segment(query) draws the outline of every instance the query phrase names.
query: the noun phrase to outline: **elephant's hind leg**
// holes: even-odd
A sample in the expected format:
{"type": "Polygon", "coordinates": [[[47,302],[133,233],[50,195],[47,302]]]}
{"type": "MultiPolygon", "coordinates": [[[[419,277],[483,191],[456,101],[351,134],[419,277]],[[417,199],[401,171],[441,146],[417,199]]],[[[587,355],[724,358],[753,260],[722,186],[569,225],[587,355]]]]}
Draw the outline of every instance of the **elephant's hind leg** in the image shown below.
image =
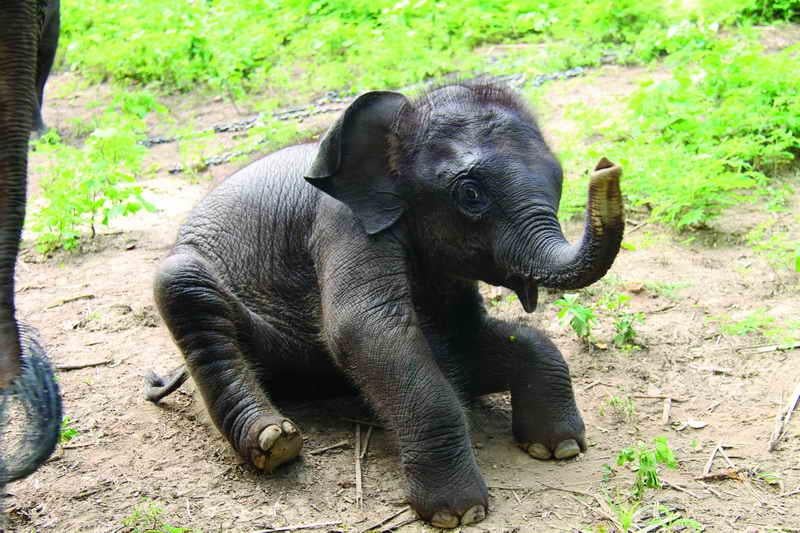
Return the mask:
{"type": "Polygon", "coordinates": [[[246,352],[269,350],[275,337],[269,325],[250,311],[219,279],[209,262],[193,252],[173,254],[162,263],[155,282],[155,298],[161,314],[185,358],[188,370],[198,386],[213,421],[239,454],[258,468],[271,471],[278,466],[297,457],[302,446],[302,438],[297,428],[274,407],[258,383],[257,377],[246,356],[246,352]]]}

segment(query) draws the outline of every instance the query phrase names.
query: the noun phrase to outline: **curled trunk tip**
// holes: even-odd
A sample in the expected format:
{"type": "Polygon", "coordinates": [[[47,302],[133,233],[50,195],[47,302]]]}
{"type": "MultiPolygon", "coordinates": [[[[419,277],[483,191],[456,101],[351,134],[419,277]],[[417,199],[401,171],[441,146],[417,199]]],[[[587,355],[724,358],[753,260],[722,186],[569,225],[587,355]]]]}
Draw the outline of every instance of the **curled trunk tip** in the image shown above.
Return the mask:
{"type": "Polygon", "coordinates": [[[596,165],[590,179],[588,212],[591,226],[598,238],[610,229],[619,230],[624,224],[624,210],[619,182],[623,169],[618,165],[603,157],[596,165]]]}

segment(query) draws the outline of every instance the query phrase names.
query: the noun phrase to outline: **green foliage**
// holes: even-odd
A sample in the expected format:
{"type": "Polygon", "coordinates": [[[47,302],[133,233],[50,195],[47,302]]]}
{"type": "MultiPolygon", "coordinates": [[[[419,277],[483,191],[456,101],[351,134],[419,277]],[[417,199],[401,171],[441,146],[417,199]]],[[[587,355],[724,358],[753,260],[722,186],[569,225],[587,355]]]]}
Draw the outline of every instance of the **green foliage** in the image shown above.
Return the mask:
{"type": "Polygon", "coordinates": [[[633,325],[644,322],[645,315],[640,312],[633,313],[629,312],[623,312],[618,314],[614,323],[615,333],[613,339],[614,344],[619,348],[626,348],[635,346],[637,334],[633,325]]]}
{"type": "Polygon", "coordinates": [[[136,178],[141,172],[142,159],[146,150],[139,142],[143,137],[144,125],[141,118],[157,106],[148,100],[125,96],[101,116],[82,148],[63,144],[58,134],[52,129],[36,143],[36,150],[46,156],[38,208],[33,211],[31,228],[37,233],[36,244],[41,253],[48,253],[59,248],[67,250],[75,248],[86,230],[94,237],[98,224],[106,226],[112,218],[135,213],[143,208],[154,209],[141,195],[141,189],[136,183],[136,178]]]}
{"type": "Polygon", "coordinates": [[[742,12],[743,18],[752,18],[760,22],[775,20],[781,20],[795,22],[800,22],[800,0],[752,0],[750,6],[742,12]]]}
{"type": "Polygon", "coordinates": [[[610,396],[601,407],[600,412],[601,416],[605,416],[607,409],[617,418],[628,423],[632,423],[636,421],[636,410],[634,400],[628,396],[621,397],[617,396],[610,396]]]}
{"type": "Polygon", "coordinates": [[[131,514],[126,517],[122,520],[122,524],[133,533],[192,533],[191,529],[173,526],[166,523],[162,517],[164,510],[152,501],[146,500],[135,506],[131,514]]]}
{"type": "MultiPolygon", "coordinates": [[[[472,70],[482,62],[472,50],[485,43],[548,41],[540,64],[558,68],[599,63],[610,51],[622,62],[645,62],[680,49],[706,47],[717,27],[713,21],[742,15],[743,10],[755,8],[754,0],[723,8],[675,8],[671,2],[638,2],[634,0],[527,0],[508,2],[497,0],[292,0],[288,1],[232,0],[203,1],[178,0],[166,6],[154,0],[129,1],[89,0],[63,5],[63,60],[68,66],[96,79],[129,80],[187,92],[199,84],[236,93],[268,88],[334,88],[356,91],[379,87],[398,87],[459,70],[472,70]]],[[[778,0],[763,15],[783,18],[790,0],[778,0]]]]}
{"type": "Polygon", "coordinates": [[[59,443],[63,444],[67,443],[79,434],[78,430],[72,427],[73,420],[69,416],[65,416],[62,420],[61,426],[59,434],[59,443]]]}
{"type": "Polygon", "coordinates": [[[741,320],[735,321],[725,317],[720,318],[723,323],[721,328],[724,334],[730,335],[741,336],[751,334],[766,334],[771,328],[775,321],[775,318],[766,314],[766,309],[762,308],[750,313],[741,320]]]}
{"type": "MultiPolygon", "coordinates": [[[[755,250],[763,254],[772,265],[777,268],[787,268],[800,273],[800,244],[793,237],[791,228],[778,223],[779,218],[775,217],[759,224],[746,234],[745,241],[755,250]]],[[[800,223],[800,217],[795,217],[796,223],[800,223]]]]}
{"type": "Polygon", "coordinates": [[[641,500],[647,488],[662,488],[658,470],[659,464],[672,469],[677,468],[677,462],[666,438],[662,437],[655,437],[651,447],[647,447],[644,443],[640,442],[635,446],[623,449],[617,456],[617,466],[623,466],[632,462],[636,475],[632,489],[632,496],[637,500],[641,500]]]}
{"type": "MultiPolygon", "coordinates": [[[[585,116],[590,132],[605,136],[606,141],[593,144],[581,157],[595,158],[605,154],[621,163],[626,172],[623,189],[630,206],[649,210],[653,219],[680,229],[703,226],[727,207],[752,198],[759,191],[767,191],[768,173],[793,161],[800,146],[800,76],[800,44],[773,54],[765,54],[760,46],[740,35],[738,40],[717,39],[705,49],[683,49],[669,59],[675,65],[669,78],[661,81],[648,81],[628,100],[628,111],[610,124],[607,113],[587,112],[585,116]]],[[[573,196],[563,202],[571,212],[576,212],[577,196],[585,193],[566,186],[565,192],[573,196]]]]}
{"type": "Polygon", "coordinates": [[[586,340],[590,338],[592,328],[596,320],[594,312],[591,308],[582,305],[578,300],[579,296],[576,294],[565,294],[562,298],[558,299],[554,303],[558,308],[558,316],[563,322],[568,323],[573,330],[581,339],[586,340]]]}

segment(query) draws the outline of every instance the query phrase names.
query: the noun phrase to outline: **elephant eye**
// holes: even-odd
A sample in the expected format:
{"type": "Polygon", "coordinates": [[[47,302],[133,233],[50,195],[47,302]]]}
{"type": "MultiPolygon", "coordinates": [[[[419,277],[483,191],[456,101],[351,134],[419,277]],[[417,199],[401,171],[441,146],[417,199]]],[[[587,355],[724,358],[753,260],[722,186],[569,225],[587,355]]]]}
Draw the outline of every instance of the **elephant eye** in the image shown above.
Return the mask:
{"type": "Polygon", "coordinates": [[[488,200],[477,182],[470,180],[464,180],[459,183],[456,188],[455,193],[456,200],[460,208],[469,215],[473,216],[480,215],[488,206],[488,200]]]}

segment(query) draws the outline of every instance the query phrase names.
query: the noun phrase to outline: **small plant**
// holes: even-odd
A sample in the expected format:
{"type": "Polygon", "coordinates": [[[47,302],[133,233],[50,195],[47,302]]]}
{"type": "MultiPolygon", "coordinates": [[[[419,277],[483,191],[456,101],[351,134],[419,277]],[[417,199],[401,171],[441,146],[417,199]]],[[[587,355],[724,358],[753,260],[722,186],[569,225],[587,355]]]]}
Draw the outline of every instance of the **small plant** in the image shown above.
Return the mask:
{"type": "Polygon", "coordinates": [[[594,310],[579,303],[577,294],[566,294],[562,297],[554,302],[558,309],[558,317],[564,322],[568,323],[578,337],[587,342],[591,335],[592,328],[596,320],[594,310]]]}
{"type": "Polygon", "coordinates": [[[632,502],[626,501],[614,502],[611,498],[607,498],[610,507],[614,513],[616,519],[623,532],[628,532],[633,528],[635,516],[641,504],[637,501],[632,502]]]}
{"type": "Polygon", "coordinates": [[[73,420],[69,416],[65,416],[62,420],[61,426],[59,434],[59,443],[63,444],[67,443],[79,434],[78,430],[72,426],[73,420]]]}
{"type": "MultiPolygon", "coordinates": [[[[142,128],[142,121],[138,116],[120,113],[112,108],[99,119],[97,128],[88,137],[82,149],[64,144],[53,129],[36,143],[36,149],[49,157],[47,177],[41,181],[42,195],[38,208],[33,212],[31,228],[37,233],[36,246],[42,254],[60,248],[67,250],[75,248],[86,231],[94,238],[98,224],[106,226],[112,218],[134,213],[143,208],[154,209],[141,195],[141,189],[136,183],[146,149],[138,143],[142,135],[136,132],[142,128]]],[[[132,106],[139,113],[143,109],[124,99],[125,106],[132,106]]]]}
{"type": "Polygon", "coordinates": [[[632,489],[633,499],[641,500],[647,488],[662,488],[658,470],[659,464],[672,469],[677,468],[677,462],[665,436],[653,439],[653,447],[648,447],[640,441],[636,446],[623,449],[617,456],[617,465],[622,466],[632,462],[636,475],[632,489]]]}
{"type": "Polygon", "coordinates": [[[189,533],[192,531],[187,528],[177,527],[167,524],[162,517],[164,510],[154,502],[146,500],[135,506],[131,514],[122,520],[123,526],[127,527],[133,533],[189,533]]]}
{"type": "Polygon", "coordinates": [[[618,314],[614,324],[615,332],[613,339],[614,344],[619,348],[626,349],[631,349],[638,345],[635,343],[637,335],[634,325],[644,322],[644,314],[640,312],[632,313],[628,311],[618,314]]]}
{"type": "Polygon", "coordinates": [[[605,404],[601,407],[600,412],[601,416],[605,416],[606,408],[608,408],[614,416],[620,420],[630,423],[636,422],[636,413],[635,404],[632,398],[626,397],[611,396],[606,400],[605,404]]]}
{"type": "Polygon", "coordinates": [[[734,320],[725,316],[718,318],[722,322],[721,331],[727,335],[742,336],[752,334],[757,334],[769,337],[774,331],[774,326],[775,318],[766,314],[766,308],[759,308],[749,313],[743,318],[739,320],[734,320]]]}

